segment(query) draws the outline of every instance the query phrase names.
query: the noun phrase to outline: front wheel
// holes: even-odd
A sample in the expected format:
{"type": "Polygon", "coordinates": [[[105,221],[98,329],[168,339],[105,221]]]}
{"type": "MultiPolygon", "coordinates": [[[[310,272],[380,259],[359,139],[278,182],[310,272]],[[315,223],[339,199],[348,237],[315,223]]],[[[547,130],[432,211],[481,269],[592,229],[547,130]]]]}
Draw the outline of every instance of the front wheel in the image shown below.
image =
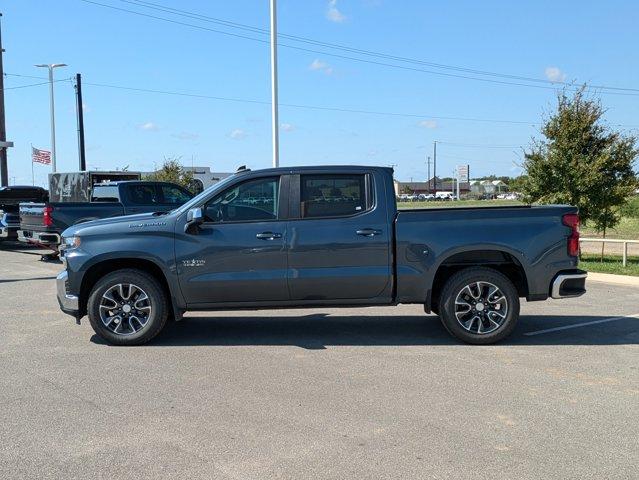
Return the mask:
{"type": "Polygon", "coordinates": [[[111,344],[127,346],[144,344],[156,336],[165,326],[168,315],[168,304],[166,295],[160,283],[152,276],[144,272],[133,269],[123,269],[108,274],[97,282],[93,288],[89,297],[87,308],[90,323],[95,333],[111,344]]]}
{"type": "Polygon", "coordinates": [[[472,344],[489,344],[497,342],[509,336],[515,328],[519,315],[520,304],[517,291],[511,280],[501,273],[493,269],[482,267],[474,267],[462,270],[453,275],[447,282],[442,291],[439,302],[441,319],[447,330],[453,335],[464,342],[472,344]]]}

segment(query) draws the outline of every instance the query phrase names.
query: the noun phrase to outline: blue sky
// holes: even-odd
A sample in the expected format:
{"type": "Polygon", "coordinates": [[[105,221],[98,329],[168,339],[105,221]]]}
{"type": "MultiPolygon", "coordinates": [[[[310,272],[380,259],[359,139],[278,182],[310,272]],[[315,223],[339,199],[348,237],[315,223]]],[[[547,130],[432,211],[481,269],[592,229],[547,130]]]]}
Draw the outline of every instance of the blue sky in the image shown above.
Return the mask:
{"type": "MultiPolygon", "coordinates": [[[[184,164],[206,165],[217,171],[231,171],[243,163],[255,169],[271,166],[269,103],[249,103],[106,88],[91,83],[266,102],[270,101],[269,44],[204,30],[211,29],[266,40],[267,35],[150,9],[120,0],[94,0],[99,3],[203,27],[195,28],[144,17],[77,0],[24,0],[2,3],[2,26],[5,73],[40,76],[47,73],[33,64],[63,62],[70,66],[56,71],[56,79],[68,78],[78,72],[83,74],[88,168],[150,170],[165,157],[181,157],[184,164]]],[[[280,103],[287,104],[418,115],[379,115],[281,106],[281,165],[337,163],[395,165],[397,178],[416,181],[426,178],[426,156],[432,153],[433,140],[473,146],[441,144],[438,148],[438,173],[449,175],[456,164],[470,163],[472,175],[520,173],[513,163],[520,161],[520,148],[536,135],[541,115],[553,108],[556,91],[551,83],[523,82],[552,88],[535,88],[440,75],[455,74],[518,83],[514,80],[373,57],[282,39],[282,43],[316,51],[312,52],[280,46],[280,103]],[[526,122],[522,124],[451,120],[437,117],[458,117],[526,122]],[[397,68],[333,56],[340,55],[404,67],[397,68]]],[[[637,59],[639,4],[629,1],[589,2],[579,1],[502,1],[278,0],[278,32],[433,63],[532,78],[584,82],[612,87],[639,88],[639,63],[637,59]]],[[[11,183],[31,183],[30,145],[49,149],[48,87],[44,85],[14,89],[10,87],[40,83],[39,79],[6,76],[5,89],[8,138],[17,144],[8,154],[11,183]]],[[[263,29],[269,26],[268,0],[203,1],[148,0],[160,5],[263,29]]],[[[74,90],[69,81],[56,82],[56,113],[58,171],[78,169],[74,90]]],[[[639,95],[601,94],[609,122],[633,133],[638,128],[639,95]]],[[[37,185],[46,183],[47,166],[35,165],[37,185]]]]}

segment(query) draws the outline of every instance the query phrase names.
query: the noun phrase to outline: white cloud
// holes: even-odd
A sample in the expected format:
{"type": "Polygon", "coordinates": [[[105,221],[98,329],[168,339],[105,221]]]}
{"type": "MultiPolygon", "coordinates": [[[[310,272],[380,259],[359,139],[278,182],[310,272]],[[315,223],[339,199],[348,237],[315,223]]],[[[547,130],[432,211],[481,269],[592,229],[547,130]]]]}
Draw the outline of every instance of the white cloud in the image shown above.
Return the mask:
{"type": "Polygon", "coordinates": [[[285,132],[290,132],[294,130],[295,128],[295,126],[289,123],[282,123],[280,126],[281,130],[285,132]]]}
{"type": "Polygon", "coordinates": [[[138,127],[140,130],[149,131],[158,131],[160,128],[156,123],[152,122],[145,122],[147,123],[140,124],[138,127]]]}
{"type": "Polygon", "coordinates": [[[550,66],[545,68],[545,75],[547,79],[553,82],[563,82],[566,78],[566,74],[561,71],[560,68],[554,66],[550,66]]]}
{"type": "Polygon", "coordinates": [[[173,137],[182,140],[195,140],[199,138],[199,135],[195,133],[187,132],[182,132],[178,133],[175,133],[171,135],[173,137]]]}
{"type": "Polygon", "coordinates": [[[318,59],[316,59],[309,65],[309,69],[315,71],[320,71],[326,74],[327,75],[331,75],[333,72],[333,67],[327,63],[322,61],[318,59]]]}
{"type": "Polygon", "coordinates": [[[337,8],[337,0],[329,0],[328,5],[327,11],[326,15],[329,20],[333,22],[340,23],[344,22],[346,20],[346,16],[337,8]]]}
{"type": "Polygon", "coordinates": [[[241,140],[246,138],[247,137],[247,133],[243,130],[238,128],[233,130],[229,133],[229,137],[236,140],[241,140]]]}
{"type": "Polygon", "coordinates": [[[82,106],[83,113],[84,112],[91,112],[91,108],[85,103],[83,101],[82,106]]]}
{"type": "Polygon", "coordinates": [[[320,61],[319,59],[315,59],[310,65],[309,68],[312,70],[320,70],[328,66],[329,65],[324,62],[320,61]]]}
{"type": "Polygon", "coordinates": [[[437,128],[438,125],[436,121],[434,120],[423,120],[418,123],[418,125],[421,127],[429,129],[433,129],[437,128]]]}

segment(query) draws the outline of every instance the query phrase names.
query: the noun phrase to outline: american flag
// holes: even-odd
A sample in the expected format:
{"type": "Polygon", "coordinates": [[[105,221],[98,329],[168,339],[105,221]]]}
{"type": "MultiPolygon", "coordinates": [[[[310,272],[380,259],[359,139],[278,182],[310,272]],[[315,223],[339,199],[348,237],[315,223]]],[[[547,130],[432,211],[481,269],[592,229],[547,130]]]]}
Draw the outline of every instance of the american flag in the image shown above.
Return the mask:
{"type": "Polygon", "coordinates": [[[47,165],[51,164],[51,151],[42,150],[32,147],[32,162],[39,163],[47,165]]]}

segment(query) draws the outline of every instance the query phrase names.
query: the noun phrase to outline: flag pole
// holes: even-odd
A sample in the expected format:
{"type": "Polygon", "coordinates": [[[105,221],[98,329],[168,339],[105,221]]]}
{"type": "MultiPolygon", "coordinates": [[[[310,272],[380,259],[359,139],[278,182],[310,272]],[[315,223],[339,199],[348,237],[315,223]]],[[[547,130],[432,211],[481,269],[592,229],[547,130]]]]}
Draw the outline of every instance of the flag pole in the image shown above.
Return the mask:
{"type": "Polygon", "coordinates": [[[32,144],[30,144],[31,148],[31,161],[32,179],[32,186],[35,186],[34,173],[34,167],[33,162],[34,164],[33,157],[33,148],[32,144]]]}

